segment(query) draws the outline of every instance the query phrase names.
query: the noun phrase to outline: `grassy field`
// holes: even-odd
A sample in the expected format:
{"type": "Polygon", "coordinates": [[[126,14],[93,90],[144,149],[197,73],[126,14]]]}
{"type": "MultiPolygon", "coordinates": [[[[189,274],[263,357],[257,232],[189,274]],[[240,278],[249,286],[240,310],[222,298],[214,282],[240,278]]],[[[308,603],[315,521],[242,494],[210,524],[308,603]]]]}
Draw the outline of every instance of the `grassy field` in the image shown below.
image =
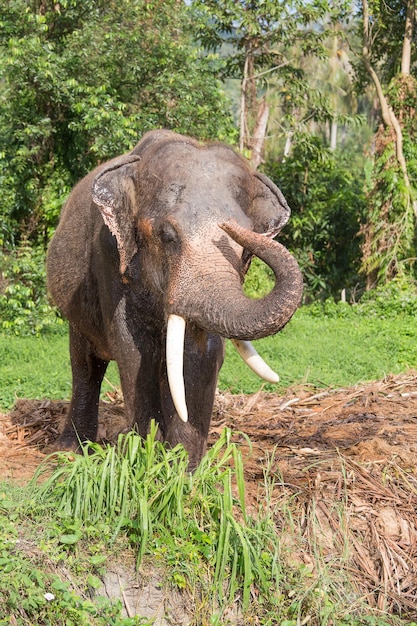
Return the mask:
{"type": "MultiPolygon", "coordinates": [[[[293,493],[282,478],[265,466],[264,479],[260,481],[257,500],[246,506],[243,458],[238,445],[230,442],[230,433],[225,429],[193,475],[187,474],[187,457],[180,445],[171,451],[155,440],[155,431],[144,441],[133,433],[120,437],[116,447],[95,445],[83,455],[63,455],[51,466],[45,466],[43,479],[22,487],[0,482],[0,624],[26,626],[153,626],[154,618],[121,615],[125,596],[120,591],[118,600],[102,596],[108,569],[118,565],[120,587],[139,570],[141,585],[153,579],[166,598],[183,597],[183,614],[174,621],[199,626],[224,626],[235,624],[270,626],[417,626],[412,610],[403,616],[368,603],[357,582],[362,573],[352,569],[347,495],[355,481],[348,474],[341,458],[337,472],[341,479],[340,497],[320,499],[320,493],[293,493]],[[331,531],[337,539],[330,555],[321,506],[331,506],[335,525],[331,531]]],[[[400,468],[390,463],[380,469],[383,481],[395,481],[400,468]]],[[[407,485],[415,484],[415,476],[402,472],[407,485]]],[[[152,597],[147,597],[147,606],[154,606],[152,597]]],[[[362,537],[355,535],[356,546],[362,537]]]]}
{"type": "MultiPolygon", "coordinates": [[[[187,458],[181,446],[169,451],[155,439],[154,430],[145,442],[132,433],[120,437],[118,446],[105,448],[95,445],[83,455],[63,455],[45,473],[46,480],[34,481],[24,487],[0,480],[0,625],[38,626],[152,626],[154,619],[123,614],[124,594],[115,601],[102,596],[103,582],[114,563],[131,577],[137,567],[145,584],[150,577],[170,598],[179,593],[188,608],[182,619],[196,626],[224,626],[233,622],[266,626],[417,626],[412,610],[403,615],[368,602],[356,580],[363,575],[352,568],[349,522],[353,507],[347,497],[355,488],[355,477],[342,460],[331,470],[340,482],[340,497],[288,488],[285,479],[266,465],[257,498],[246,505],[244,466],[239,446],[231,442],[231,432],[225,429],[193,475],[187,473],[187,458]],[[330,507],[339,522],[330,535],[338,538],[329,557],[322,507],[330,507]]],[[[417,368],[417,318],[412,315],[357,315],[343,310],[318,316],[314,309],[301,309],[279,335],[255,343],[260,353],[282,377],[278,386],[264,385],[264,389],[282,391],[292,384],[307,383],[321,387],[341,387],[417,368]]],[[[71,389],[67,334],[58,332],[42,337],[19,337],[0,335],[0,408],[7,411],[18,397],[68,399],[71,389]]],[[[257,391],[263,383],[249,371],[228,342],[226,360],[220,376],[220,389],[249,393],[257,391]]],[[[393,486],[400,483],[408,509],[415,492],[414,469],[407,473],[388,460],[386,466],[377,463],[368,477],[393,486]]],[[[117,369],[111,364],[104,390],[118,384],[117,369]]],[[[356,546],[364,539],[355,534],[356,546]]]]}
{"type": "MultiPolygon", "coordinates": [[[[276,336],[255,342],[255,346],[265,359],[280,375],[279,386],[264,384],[264,389],[281,391],[291,385],[304,382],[320,387],[340,387],[380,378],[389,373],[395,374],[417,367],[417,318],[410,315],[396,315],[391,318],[353,315],[346,317],[318,317],[303,309],[297,312],[289,324],[276,336]]],[[[19,337],[0,335],[0,408],[5,411],[12,406],[17,398],[50,399],[68,399],[71,389],[71,378],[67,335],[63,333],[37,337],[19,337]]],[[[245,366],[231,344],[227,342],[226,358],[220,376],[219,385],[222,390],[229,390],[234,393],[252,393],[258,390],[263,383],[245,366]]],[[[104,392],[119,383],[116,366],[111,363],[106,376],[107,381],[103,387],[104,392]]]]}

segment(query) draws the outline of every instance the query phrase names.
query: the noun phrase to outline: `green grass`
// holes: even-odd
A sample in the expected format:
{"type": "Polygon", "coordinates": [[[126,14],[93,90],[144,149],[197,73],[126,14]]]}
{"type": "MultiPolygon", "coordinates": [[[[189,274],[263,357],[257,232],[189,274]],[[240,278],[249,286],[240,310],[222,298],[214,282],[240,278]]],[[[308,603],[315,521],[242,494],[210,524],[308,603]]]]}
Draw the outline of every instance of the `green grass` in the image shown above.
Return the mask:
{"type": "MultiPolygon", "coordinates": [[[[45,336],[35,337],[24,337],[5,335],[0,335],[0,408],[6,410],[12,407],[18,398],[47,399],[69,399],[71,392],[71,376],[68,337],[66,333],[58,333],[45,336]]],[[[111,362],[106,375],[106,379],[111,382],[103,384],[103,393],[111,389],[113,385],[119,385],[119,380],[115,364],[111,362]]]]}
{"type": "MultiPolygon", "coordinates": [[[[280,384],[276,386],[264,383],[245,366],[231,344],[227,342],[226,360],[220,374],[219,388],[237,393],[255,393],[262,384],[264,389],[281,391],[292,384],[307,383],[320,387],[331,386],[335,387],[348,386],[364,381],[378,379],[390,373],[397,374],[417,366],[417,316],[399,314],[386,318],[353,314],[346,317],[317,317],[306,308],[298,311],[290,322],[278,335],[255,342],[255,346],[268,363],[280,376],[280,384]]],[[[0,334],[0,407],[4,410],[10,409],[17,398],[31,398],[68,399],[71,391],[71,378],[67,335],[64,333],[38,337],[17,337],[0,334]]],[[[107,382],[103,385],[103,392],[119,384],[116,365],[112,363],[106,375],[107,382]]]]}
{"type": "MultiPolygon", "coordinates": [[[[153,623],[146,619],[121,617],[121,603],[102,599],[96,594],[108,562],[115,559],[125,564],[130,558],[144,571],[155,567],[175,589],[191,595],[195,624],[224,625],[231,608],[239,606],[244,624],[295,626],[306,624],[313,626],[417,626],[411,621],[371,609],[355,585],[349,565],[348,537],[341,539],[342,550],[327,560],[321,541],[320,521],[314,518],[314,502],[309,510],[311,567],[293,558],[309,550],[300,512],[305,510],[304,496],[286,492],[284,480],[265,467],[265,480],[259,484],[259,496],[247,509],[241,455],[228,430],[224,431],[191,477],[186,470],[187,458],[181,447],[169,451],[154,439],[154,431],[144,442],[132,433],[120,437],[116,447],[91,446],[90,453],[77,456],[61,454],[44,482],[34,481],[25,488],[0,482],[0,625],[130,626],[153,623]],[[44,596],[53,593],[53,602],[44,596]]],[[[329,313],[311,308],[299,310],[290,323],[279,335],[255,343],[257,348],[282,379],[277,387],[265,384],[263,389],[283,391],[289,385],[306,382],[319,386],[346,386],[417,367],[417,316],[399,312],[394,315],[359,315],[349,309],[338,308],[329,313]]],[[[0,336],[0,407],[10,409],[17,397],[62,399],[70,397],[70,371],[67,334],[54,333],[39,338],[0,336]]],[[[264,383],[249,371],[228,342],[226,361],[220,376],[220,388],[252,394],[264,383]]],[[[118,384],[117,369],[112,365],[105,388],[118,384]]],[[[335,501],[331,506],[340,507],[340,520],[344,519],[343,501],[335,501]]],[[[339,475],[345,475],[342,460],[339,475]]]]}
{"type": "MultiPolygon", "coordinates": [[[[283,483],[278,504],[274,483],[280,479],[265,468],[265,480],[259,486],[259,497],[247,509],[242,459],[238,445],[231,442],[231,432],[225,429],[193,475],[186,473],[187,459],[181,446],[169,451],[155,439],[154,429],[145,441],[133,433],[120,437],[116,447],[93,445],[81,455],[60,454],[53,468],[45,466],[46,480],[38,482],[42,470],[25,490],[0,484],[0,624],[129,626],[153,623],[139,618],[120,618],[120,606],[102,598],[97,593],[108,562],[117,556],[122,563],[133,553],[142,572],[159,570],[172,587],[191,595],[189,606],[193,607],[194,624],[221,625],[230,623],[227,618],[231,610],[240,607],[242,624],[297,626],[303,624],[336,626],[409,626],[413,623],[370,608],[349,579],[348,554],[341,553],[328,560],[324,559],[320,543],[320,531],[316,535],[311,567],[293,558],[308,549],[303,524],[297,520],[294,493],[286,497],[283,483]],[[48,602],[44,593],[52,593],[54,597],[48,602]]],[[[319,531],[319,521],[310,519],[309,523],[319,531]]]]}
{"type": "MultiPolygon", "coordinates": [[[[132,626],[136,624],[151,624],[121,618],[121,601],[111,601],[104,597],[91,599],[101,583],[100,577],[104,572],[103,564],[107,561],[107,556],[100,555],[97,551],[103,548],[103,542],[98,541],[98,532],[94,540],[91,533],[89,544],[85,543],[75,563],[73,545],[68,534],[71,525],[68,520],[61,520],[51,517],[40,519],[41,508],[34,509],[33,486],[23,488],[0,481],[0,625],[21,626],[132,626]],[[25,511],[29,506],[33,512],[30,518],[25,511]]],[[[103,537],[105,528],[98,528],[103,537]]]]}
{"type": "MultiPolygon", "coordinates": [[[[277,388],[280,390],[294,384],[307,383],[320,387],[345,387],[364,381],[378,379],[389,373],[397,374],[417,366],[417,318],[407,315],[399,315],[389,319],[380,319],[355,316],[351,318],[336,318],[314,317],[300,310],[280,333],[273,337],[254,342],[255,347],[268,363],[280,375],[280,383],[277,387],[269,384],[264,385],[265,390],[272,391],[277,388]]],[[[252,393],[259,389],[259,379],[240,364],[240,360],[230,344],[227,347],[227,357],[225,366],[222,370],[220,378],[222,388],[228,388],[233,392],[252,393]]]]}

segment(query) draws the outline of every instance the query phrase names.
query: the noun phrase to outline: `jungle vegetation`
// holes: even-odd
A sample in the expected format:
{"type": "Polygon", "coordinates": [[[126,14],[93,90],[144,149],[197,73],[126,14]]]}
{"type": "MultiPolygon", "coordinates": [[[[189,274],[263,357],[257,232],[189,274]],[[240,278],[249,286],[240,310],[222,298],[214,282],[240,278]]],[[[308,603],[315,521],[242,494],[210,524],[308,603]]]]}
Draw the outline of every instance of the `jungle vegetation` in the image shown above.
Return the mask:
{"type": "MultiPolygon", "coordinates": [[[[46,298],[43,266],[46,247],[57,224],[60,210],[72,186],[95,165],[131,148],[148,129],[163,127],[203,139],[229,142],[276,182],[292,207],[292,220],[280,237],[298,259],[305,277],[305,302],[343,299],[356,304],[366,291],[393,282],[415,294],[416,265],[417,175],[417,94],[416,9],[414,0],[311,1],[243,0],[152,0],[5,0],[0,19],[0,241],[1,251],[0,314],[3,331],[40,333],[57,319],[46,298]]],[[[257,269],[259,283],[268,281],[263,269],[257,269]]]]}

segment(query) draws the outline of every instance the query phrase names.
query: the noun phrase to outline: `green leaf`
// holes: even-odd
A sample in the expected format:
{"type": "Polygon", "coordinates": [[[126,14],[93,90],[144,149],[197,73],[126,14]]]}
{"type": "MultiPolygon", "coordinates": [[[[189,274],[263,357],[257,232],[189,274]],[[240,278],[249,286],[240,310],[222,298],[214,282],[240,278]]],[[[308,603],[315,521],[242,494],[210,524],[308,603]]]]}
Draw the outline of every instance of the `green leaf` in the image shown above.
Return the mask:
{"type": "Polygon", "coordinates": [[[107,560],[107,557],[104,555],[92,555],[89,560],[92,565],[97,566],[104,564],[107,560]]]}
{"type": "Polygon", "coordinates": [[[64,534],[59,537],[59,542],[66,545],[71,545],[77,543],[80,539],[82,534],[78,533],[73,533],[75,534],[64,534]]]}
{"type": "Polygon", "coordinates": [[[94,589],[98,589],[101,587],[102,583],[102,582],[99,578],[95,576],[90,574],[87,578],[87,584],[94,589]]]}

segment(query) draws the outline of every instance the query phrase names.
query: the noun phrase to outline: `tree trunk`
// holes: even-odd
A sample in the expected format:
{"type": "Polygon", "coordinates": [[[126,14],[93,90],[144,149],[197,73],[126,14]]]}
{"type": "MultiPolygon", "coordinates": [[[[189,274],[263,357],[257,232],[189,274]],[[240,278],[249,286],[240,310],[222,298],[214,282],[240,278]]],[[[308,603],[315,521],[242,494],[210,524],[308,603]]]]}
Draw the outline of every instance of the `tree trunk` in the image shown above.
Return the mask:
{"type": "Polygon", "coordinates": [[[260,101],[257,97],[257,77],[255,74],[255,68],[254,57],[251,48],[247,46],[241,90],[240,131],[240,137],[239,146],[242,153],[246,150],[252,151],[250,161],[256,169],[261,162],[263,147],[269,115],[269,107],[264,96],[260,101]]]}
{"type": "Polygon", "coordinates": [[[263,98],[259,106],[257,119],[253,135],[252,146],[251,162],[255,169],[258,167],[262,159],[262,152],[269,115],[269,107],[266,102],[265,98],[263,98]]]}
{"type": "Polygon", "coordinates": [[[284,158],[288,157],[288,154],[289,156],[291,150],[292,144],[293,131],[289,131],[287,134],[286,139],[284,150],[284,155],[283,153],[284,158]]]}
{"type": "Polygon", "coordinates": [[[249,59],[249,53],[247,52],[245,59],[244,72],[241,87],[241,99],[240,122],[240,138],[239,147],[242,154],[246,145],[247,127],[247,114],[246,93],[248,77],[249,59]]]}
{"type": "Polygon", "coordinates": [[[402,75],[410,75],[411,55],[411,49],[416,9],[415,0],[408,0],[407,4],[407,8],[405,30],[402,53],[401,72],[402,75]]]}
{"type": "Polygon", "coordinates": [[[333,151],[336,149],[337,145],[337,137],[338,125],[336,120],[332,119],[331,123],[330,136],[330,150],[333,151]]]}

